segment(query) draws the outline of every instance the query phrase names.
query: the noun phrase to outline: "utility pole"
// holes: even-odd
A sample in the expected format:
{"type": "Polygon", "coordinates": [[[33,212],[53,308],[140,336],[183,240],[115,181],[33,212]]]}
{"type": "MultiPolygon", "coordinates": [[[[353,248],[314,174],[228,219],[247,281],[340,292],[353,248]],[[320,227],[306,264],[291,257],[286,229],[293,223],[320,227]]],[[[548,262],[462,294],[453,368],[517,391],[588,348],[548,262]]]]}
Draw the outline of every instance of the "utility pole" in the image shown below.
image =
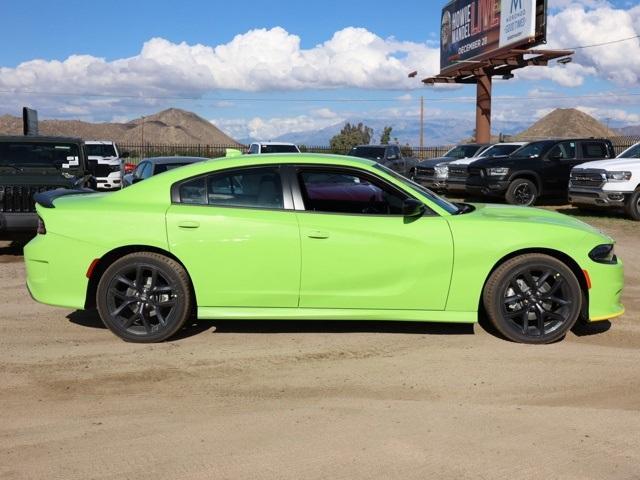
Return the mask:
{"type": "Polygon", "coordinates": [[[424,145],[424,98],[422,95],[420,98],[420,148],[423,149],[424,145]]]}

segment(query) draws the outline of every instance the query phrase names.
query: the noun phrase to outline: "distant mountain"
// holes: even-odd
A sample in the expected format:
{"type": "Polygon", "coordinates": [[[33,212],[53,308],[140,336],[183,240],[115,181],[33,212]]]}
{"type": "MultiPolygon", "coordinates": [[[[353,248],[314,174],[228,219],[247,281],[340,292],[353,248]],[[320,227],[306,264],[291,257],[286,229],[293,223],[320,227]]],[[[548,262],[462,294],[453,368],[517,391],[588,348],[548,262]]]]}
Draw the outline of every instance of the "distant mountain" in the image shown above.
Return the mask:
{"type": "Polygon", "coordinates": [[[530,140],[549,138],[594,137],[612,137],[618,134],[607,127],[591,116],[577,109],[569,108],[571,109],[556,109],[544,117],[539,120],[530,127],[517,135],[517,139],[530,140]]]}
{"type": "Polygon", "coordinates": [[[634,126],[628,126],[616,129],[617,134],[623,136],[640,136],[640,125],[636,125],[634,126]]]}
{"type": "MultiPolygon", "coordinates": [[[[175,144],[238,145],[238,142],[223,132],[210,122],[193,113],[179,109],[172,108],[125,123],[92,123],[73,120],[43,120],[39,122],[39,129],[41,134],[47,135],[80,137],[86,140],[110,140],[122,143],[141,144],[144,136],[144,143],[155,144],[175,144]]],[[[22,134],[22,119],[8,115],[0,116],[0,134],[11,134],[18,135],[22,134]]]]}
{"type": "MultiPolygon", "coordinates": [[[[425,119],[424,140],[425,146],[433,146],[448,145],[458,143],[472,136],[475,128],[475,122],[471,120],[454,118],[425,119]]],[[[400,144],[409,144],[413,146],[419,145],[419,120],[412,118],[407,119],[351,119],[346,121],[352,123],[362,123],[374,129],[374,136],[373,141],[377,142],[385,126],[392,126],[393,130],[391,135],[392,139],[397,138],[400,144]]],[[[345,121],[317,130],[288,133],[272,140],[277,141],[285,141],[308,146],[324,146],[329,144],[330,139],[340,131],[346,122],[345,121]]],[[[527,125],[522,122],[515,122],[493,121],[494,132],[513,135],[527,125]]]]}

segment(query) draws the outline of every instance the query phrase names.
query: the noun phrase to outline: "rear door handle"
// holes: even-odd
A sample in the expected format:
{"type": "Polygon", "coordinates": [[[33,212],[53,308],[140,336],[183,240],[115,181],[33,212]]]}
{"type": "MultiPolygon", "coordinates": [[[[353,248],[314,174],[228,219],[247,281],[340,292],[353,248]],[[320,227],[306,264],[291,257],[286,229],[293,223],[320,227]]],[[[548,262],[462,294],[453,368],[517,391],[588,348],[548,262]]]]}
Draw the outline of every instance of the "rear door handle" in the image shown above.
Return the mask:
{"type": "Polygon", "coordinates": [[[195,221],[180,221],[182,222],[178,222],[178,227],[184,229],[194,229],[199,228],[200,224],[199,222],[195,221]]]}
{"type": "Polygon", "coordinates": [[[326,239],[330,236],[328,232],[327,232],[315,230],[310,232],[306,235],[310,238],[315,239],[326,239]]]}

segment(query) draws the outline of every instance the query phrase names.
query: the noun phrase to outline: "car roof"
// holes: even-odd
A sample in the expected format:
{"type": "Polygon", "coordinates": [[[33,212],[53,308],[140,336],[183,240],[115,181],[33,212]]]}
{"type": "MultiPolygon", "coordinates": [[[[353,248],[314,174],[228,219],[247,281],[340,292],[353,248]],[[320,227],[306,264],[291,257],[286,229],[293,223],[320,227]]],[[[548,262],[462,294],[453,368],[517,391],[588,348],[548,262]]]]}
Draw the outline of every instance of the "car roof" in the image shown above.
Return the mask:
{"type": "Polygon", "coordinates": [[[143,161],[146,161],[155,164],[177,164],[182,163],[186,164],[200,162],[204,161],[211,160],[210,158],[202,157],[175,156],[174,156],[166,156],[162,157],[151,157],[142,159],[140,163],[143,161]]]}
{"type": "Polygon", "coordinates": [[[286,142],[252,142],[252,144],[267,145],[278,145],[295,146],[295,144],[294,143],[286,142]]]}
{"type": "Polygon", "coordinates": [[[85,142],[84,143],[88,145],[112,145],[116,142],[105,140],[85,140],[85,142]]]}
{"type": "Polygon", "coordinates": [[[51,136],[26,136],[0,136],[0,142],[19,142],[30,143],[34,142],[53,143],[59,143],[63,142],[72,143],[83,143],[83,140],[81,138],[73,137],[51,136]]]}

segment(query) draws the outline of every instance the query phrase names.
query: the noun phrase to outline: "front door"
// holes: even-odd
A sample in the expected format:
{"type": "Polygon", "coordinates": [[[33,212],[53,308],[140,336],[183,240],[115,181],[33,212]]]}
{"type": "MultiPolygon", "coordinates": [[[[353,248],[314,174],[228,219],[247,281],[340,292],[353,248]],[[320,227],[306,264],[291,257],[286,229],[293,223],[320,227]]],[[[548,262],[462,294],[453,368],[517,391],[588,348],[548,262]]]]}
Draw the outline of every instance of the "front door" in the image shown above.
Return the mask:
{"type": "Polygon", "coordinates": [[[368,172],[330,167],[300,167],[296,173],[305,210],[298,213],[302,245],[302,265],[300,306],[310,308],[441,310],[445,309],[453,263],[453,246],[451,232],[445,219],[433,214],[414,219],[404,217],[401,213],[406,194],[368,172]]]}
{"type": "Polygon", "coordinates": [[[167,228],[170,250],[184,263],[192,278],[199,307],[297,307],[300,281],[300,234],[295,212],[284,208],[280,168],[268,166],[234,169],[198,177],[182,183],[178,188],[179,202],[172,204],[167,213],[167,228]]]}
{"type": "Polygon", "coordinates": [[[575,141],[565,141],[557,144],[549,151],[545,160],[545,169],[543,178],[546,183],[544,190],[545,194],[563,196],[567,194],[569,180],[571,169],[582,161],[577,160],[577,147],[575,141]]]}

